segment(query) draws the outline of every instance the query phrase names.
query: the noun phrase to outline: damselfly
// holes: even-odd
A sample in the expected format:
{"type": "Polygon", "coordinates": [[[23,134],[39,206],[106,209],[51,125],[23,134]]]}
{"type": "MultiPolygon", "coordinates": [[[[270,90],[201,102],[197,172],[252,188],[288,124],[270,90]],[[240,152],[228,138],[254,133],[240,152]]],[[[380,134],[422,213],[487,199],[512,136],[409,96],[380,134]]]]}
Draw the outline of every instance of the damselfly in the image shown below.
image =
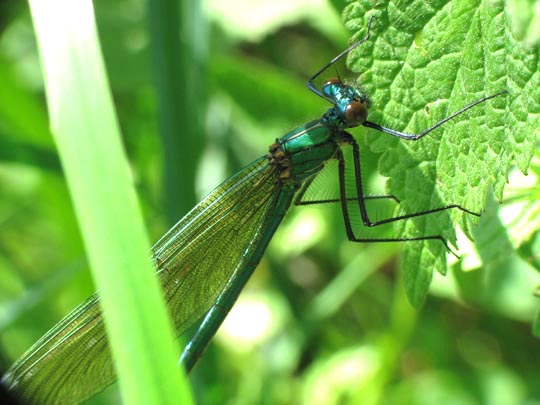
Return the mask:
{"type": "MultiPolygon", "coordinates": [[[[188,371],[192,368],[221,324],[262,257],[275,231],[293,202],[297,205],[335,202],[340,205],[348,238],[352,241],[373,241],[438,240],[446,246],[445,240],[440,235],[421,235],[414,237],[364,238],[357,235],[350,216],[359,216],[364,226],[371,227],[454,208],[478,216],[464,207],[454,204],[377,220],[371,220],[366,204],[368,200],[388,199],[398,201],[392,196],[369,196],[364,193],[358,143],[346,129],[362,125],[404,140],[416,141],[467,110],[500,94],[482,97],[418,134],[407,134],[368,121],[369,100],[367,94],[337,77],[318,83],[331,68],[352,50],[369,39],[371,23],[370,19],[366,36],[335,57],[307,82],[309,89],[333,105],[319,118],[286,134],[271,145],[267,154],[257,159],[225,181],[208,195],[153,246],[152,255],[176,331],[179,336],[199,322],[198,328],[182,353],[181,362],[188,371]],[[340,190],[335,198],[317,199],[311,191],[317,184],[317,178],[329,164],[336,164],[340,190]],[[352,167],[344,157],[344,150],[352,154],[352,167]],[[354,192],[347,191],[352,183],[354,192]]],[[[30,403],[51,404],[77,403],[93,395],[115,381],[115,373],[99,303],[99,296],[95,294],[63,319],[18,360],[3,377],[4,382],[30,403]]]]}

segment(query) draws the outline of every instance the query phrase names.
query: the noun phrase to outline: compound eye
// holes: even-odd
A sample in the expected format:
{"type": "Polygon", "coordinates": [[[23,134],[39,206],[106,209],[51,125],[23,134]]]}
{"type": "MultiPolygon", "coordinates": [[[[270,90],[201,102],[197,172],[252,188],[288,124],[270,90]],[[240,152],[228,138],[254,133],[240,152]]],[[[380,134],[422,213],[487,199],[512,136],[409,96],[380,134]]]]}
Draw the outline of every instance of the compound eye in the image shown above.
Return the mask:
{"type": "Polygon", "coordinates": [[[325,83],[324,85],[326,86],[338,84],[341,84],[341,80],[339,78],[333,77],[334,78],[329,78],[325,83]]]}
{"type": "Polygon", "coordinates": [[[365,122],[367,115],[367,109],[365,105],[357,101],[353,101],[347,105],[345,112],[345,116],[347,123],[348,127],[352,127],[357,126],[365,122]]]}
{"type": "Polygon", "coordinates": [[[338,89],[341,84],[341,81],[337,78],[329,78],[325,83],[322,88],[322,91],[325,96],[333,98],[338,89]]]}

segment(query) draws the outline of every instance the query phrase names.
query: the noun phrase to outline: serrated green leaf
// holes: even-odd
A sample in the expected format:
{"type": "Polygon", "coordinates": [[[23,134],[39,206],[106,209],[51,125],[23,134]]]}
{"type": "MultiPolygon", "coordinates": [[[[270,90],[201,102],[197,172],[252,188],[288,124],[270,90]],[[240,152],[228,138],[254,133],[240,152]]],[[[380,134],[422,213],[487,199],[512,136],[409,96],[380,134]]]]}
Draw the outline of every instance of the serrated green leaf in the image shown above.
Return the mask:
{"type": "MultiPolygon", "coordinates": [[[[347,27],[355,32],[354,39],[364,36],[369,16],[374,17],[369,41],[350,54],[350,67],[359,74],[358,82],[370,96],[372,104],[368,120],[406,133],[418,133],[468,104],[484,96],[507,90],[508,94],[483,103],[416,142],[401,140],[373,131],[368,134],[368,143],[374,151],[381,153],[380,172],[389,178],[387,185],[388,191],[400,198],[402,211],[411,213],[456,203],[478,213],[485,209],[486,195],[491,188],[500,201],[509,170],[514,161],[521,171],[526,171],[532,155],[536,132],[540,122],[540,74],[538,61],[539,47],[527,48],[512,35],[502,1],[443,0],[426,2],[420,1],[407,2],[397,1],[379,2],[361,0],[350,3],[343,14],[347,27]]],[[[433,270],[446,273],[446,248],[438,241],[405,243],[403,265],[408,296],[413,305],[419,306],[425,298],[433,270]]],[[[470,216],[455,209],[432,215],[411,219],[399,229],[403,236],[440,235],[453,243],[455,239],[453,228],[457,220],[465,230],[470,216]]]]}

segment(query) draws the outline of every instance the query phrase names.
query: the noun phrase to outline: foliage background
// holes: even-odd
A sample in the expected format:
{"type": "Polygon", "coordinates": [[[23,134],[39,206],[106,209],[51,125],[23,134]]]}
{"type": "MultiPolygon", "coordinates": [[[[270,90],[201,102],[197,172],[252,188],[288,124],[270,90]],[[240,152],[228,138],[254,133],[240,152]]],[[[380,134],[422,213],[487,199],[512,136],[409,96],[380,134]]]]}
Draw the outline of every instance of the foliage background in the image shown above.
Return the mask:
{"type": "MultiPolygon", "coordinates": [[[[527,178],[513,172],[504,197],[514,199],[501,207],[492,201],[474,233],[483,255],[473,255],[465,240],[459,240],[465,254],[445,278],[436,276],[424,308],[417,313],[406,300],[399,268],[400,244],[348,244],[337,207],[293,209],[277,233],[266,256],[230,316],[191,377],[199,403],[329,403],[341,401],[368,403],[382,400],[386,403],[540,403],[540,342],[531,335],[531,325],[539,305],[532,292],[538,281],[538,179],[540,164],[534,159],[527,178]],[[497,258],[483,267],[486,255],[497,258]]],[[[199,86],[194,88],[193,118],[200,109],[203,141],[190,146],[198,167],[196,177],[186,171],[164,174],[153,60],[155,54],[148,49],[148,26],[145,5],[141,0],[96,0],[95,5],[100,37],[124,138],[151,237],[155,240],[201,196],[230,174],[267,150],[268,144],[288,130],[318,116],[327,106],[305,88],[304,81],[346,46],[349,36],[339,17],[344,6],[340,1],[206,2],[200,12],[191,4],[186,36],[194,37],[197,61],[201,64],[199,86]],[[169,200],[171,185],[196,184],[196,192],[190,198],[190,189],[180,194],[186,201],[169,200]]],[[[0,10],[0,351],[4,369],[58,320],[93,291],[76,222],[48,126],[35,42],[26,4],[8,0],[0,10]]],[[[368,149],[363,150],[364,171],[371,174],[369,182],[378,185],[377,155],[368,149]]],[[[114,386],[90,402],[114,403],[117,394],[114,386]]],[[[363,130],[354,130],[356,137],[363,138],[363,130]]]]}

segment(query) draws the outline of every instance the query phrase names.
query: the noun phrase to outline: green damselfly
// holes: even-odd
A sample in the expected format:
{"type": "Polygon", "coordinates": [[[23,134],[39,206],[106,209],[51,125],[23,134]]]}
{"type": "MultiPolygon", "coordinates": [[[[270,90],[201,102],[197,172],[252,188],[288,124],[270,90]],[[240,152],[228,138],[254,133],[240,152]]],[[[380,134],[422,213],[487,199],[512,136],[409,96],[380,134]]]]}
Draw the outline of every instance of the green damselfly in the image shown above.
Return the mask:
{"type": "MultiPolygon", "coordinates": [[[[351,215],[359,215],[364,226],[371,227],[454,208],[473,215],[477,214],[455,204],[373,221],[369,216],[365,201],[384,199],[398,201],[391,195],[369,196],[364,194],[358,143],[346,129],[361,125],[406,140],[417,140],[469,109],[500,94],[484,97],[466,106],[418,134],[406,134],[366,120],[370,103],[366,94],[357,88],[346,84],[338,77],[318,83],[326,72],[352,50],[369,39],[371,23],[370,19],[366,36],[335,57],[307,82],[309,89],[333,105],[322,117],[290,132],[271,145],[268,153],[233,175],[210,193],[153,246],[152,255],[176,331],[179,336],[198,323],[198,328],[182,353],[181,362],[188,371],[192,368],[219,327],[259,262],[280,222],[292,204],[301,205],[336,202],[340,205],[348,238],[352,241],[375,241],[438,240],[446,246],[446,242],[440,235],[423,235],[415,237],[363,238],[357,235],[351,221],[351,215]],[[316,198],[312,190],[317,184],[317,178],[331,163],[337,164],[339,191],[336,197],[316,198]],[[352,167],[344,157],[345,148],[352,157],[352,167]],[[227,244],[228,248],[216,245],[216,240],[227,244]],[[346,184],[352,184],[354,191],[350,193],[346,184]]],[[[114,382],[115,374],[99,303],[99,297],[94,295],[64,318],[15,363],[2,380],[27,402],[44,404],[81,402],[114,382]]]]}

